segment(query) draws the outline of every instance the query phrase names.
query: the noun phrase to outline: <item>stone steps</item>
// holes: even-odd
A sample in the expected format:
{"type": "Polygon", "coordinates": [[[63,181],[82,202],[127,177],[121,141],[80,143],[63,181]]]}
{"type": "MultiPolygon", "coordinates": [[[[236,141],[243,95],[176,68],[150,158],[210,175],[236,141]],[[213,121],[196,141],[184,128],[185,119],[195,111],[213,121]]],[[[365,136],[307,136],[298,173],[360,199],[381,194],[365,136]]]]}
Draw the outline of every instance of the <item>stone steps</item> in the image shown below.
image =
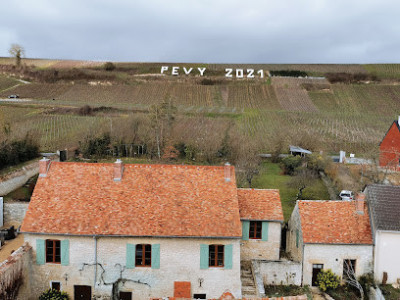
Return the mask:
{"type": "Polygon", "coordinates": [[[250,262],[244,261],[246,262],[241,262],[241,274],[242,294],[242,298],[250,299],[253,298],[257,298],[257,292],[256,287],[254,281],[253,275],[251,270],[251,266],[250,262]]]}

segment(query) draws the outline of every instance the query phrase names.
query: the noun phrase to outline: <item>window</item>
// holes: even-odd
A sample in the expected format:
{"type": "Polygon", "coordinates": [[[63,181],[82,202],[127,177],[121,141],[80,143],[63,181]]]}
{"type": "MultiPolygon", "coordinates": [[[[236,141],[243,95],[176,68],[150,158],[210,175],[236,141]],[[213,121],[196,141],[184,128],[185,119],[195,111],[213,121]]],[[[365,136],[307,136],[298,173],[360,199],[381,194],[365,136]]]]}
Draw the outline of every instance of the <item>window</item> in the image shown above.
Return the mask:
{"type": "Polygon", "coordinates": [[[296,248],[300,247],[299,246],[299,231],[300,230],[296,229],[296,248]]]}
{"type": "Polygon", "coordinates": [[[252,239],[261,239],[262,226],[262,222],[260,221],[250,221],[250,225],[249,238],[252,239]]]}
{"type": "Polygon", "coordinates": [[[356,260],[348,259],[344,259],[343,262],[343,279],[345,280],[355,276],[356,272],[356,260]]]}
{"type": "Polygon", "coordinates": [[[224,267],[224,245],[209,245],[209,267],[224,267]]]}
{"type": "Polygon", "coordinates": [[[149,244],[138,244],[137,246],[136,244],[135,264],[135,266],[140,267],[151,267],[151,245],[149,244]]]}
{"type": "Polygon", "coordinates": [[[46,240],[46,263],[61,263],[61,251],[60,240],[46,240]]]}
{"type": "Polygon", "coordinates": [[[193,297],[193,299],[207,299],[206,296],[206,294],[194,294],[193,297]]]}
{"type": "Polygon", "coordinates": [[[51,285],[51,289],[59,291],[61,291],[61,283],[57,281],[52,281],[50,287],[51,285]]]}

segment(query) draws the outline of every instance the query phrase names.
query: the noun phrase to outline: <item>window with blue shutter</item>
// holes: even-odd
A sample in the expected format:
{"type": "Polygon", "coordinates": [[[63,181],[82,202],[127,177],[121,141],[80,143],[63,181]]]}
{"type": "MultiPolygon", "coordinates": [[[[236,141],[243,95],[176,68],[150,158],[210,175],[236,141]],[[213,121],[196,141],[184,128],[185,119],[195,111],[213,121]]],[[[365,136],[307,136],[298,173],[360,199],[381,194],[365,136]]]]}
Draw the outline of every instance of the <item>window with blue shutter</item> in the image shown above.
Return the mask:
{"type": "Polygon", "coordinates": [[[68,239],[66,240],[62,240],[61,243],[61,265],[66,266],[70,265],[69,264],[69,241],[68,239]]]}
{"type": "Polygon", "coordinates": [[[36,261],[38,265],[44,265],[45,263],[45,240],[41,239],[36,239],[36,261]]]}
{"type": "Polygon", "coordinates": [[[152,244],[151,247],[151,268],[154,269],[159,269],[160,267],[160,244],[152,244]]]}
{"type": "Polygon", "coordinates": [[[231,244],[229,244],[224,246],[224,265],[225,269],[232,269],[233,259],[233,245],[231,244]]]}
{"type": "Polygon", "coordinates": [[[242,240],[249,240],[250,221],[242,221],[242,240]]]}
{"type": "Polygon", "coordinates": [[[209,245],[205,244],[201,244],[200,247],[200,269],[208,269],[209,263],[209,245]]]}
{"type": "Polygon", "coordinates": [[[268,241],[268,236],[269,226],[269,222],[264,221],[263,220],[262,225],[261,240],[264,241],[268,241]]]}
{"type": "Polygon", "coordinates": [[[133,269],[135,266],[135,253],[136,245],[134,244],[127,244],[126,247],[126,268],[129,269],[133,269]]]}

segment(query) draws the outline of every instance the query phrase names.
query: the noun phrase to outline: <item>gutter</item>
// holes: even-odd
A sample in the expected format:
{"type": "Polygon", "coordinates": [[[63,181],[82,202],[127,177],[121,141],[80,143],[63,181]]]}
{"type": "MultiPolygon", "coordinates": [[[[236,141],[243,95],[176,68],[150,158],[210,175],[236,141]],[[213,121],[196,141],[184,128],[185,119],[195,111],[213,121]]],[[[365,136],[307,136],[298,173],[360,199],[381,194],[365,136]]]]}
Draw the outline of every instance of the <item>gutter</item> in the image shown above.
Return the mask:
{"type": "Polygon", "coordinates": [[[21,234],[43,235],[49,235],[66,236],[87,237],[92,237],[96,236],[97,238],[102,237],[113,237],[134,238],[187,238],[208,239],[242,239],[242,236],[228,236],[230,237],[224,236],[179,236],[169,235],[165,236],[145,235],[116,235],[82,234],[78,234],[60,233],[56,233],[36,232],[20,231],[21,234]]]}
{"type": "Polygon", "coordinates": [[[97,244],[98,236],[94,235],[93,237],[94,241],[94,254],[95,266],[94,281],[94,285],[93,287],[95,292],[96,287],[97,277],[97,244]]]}

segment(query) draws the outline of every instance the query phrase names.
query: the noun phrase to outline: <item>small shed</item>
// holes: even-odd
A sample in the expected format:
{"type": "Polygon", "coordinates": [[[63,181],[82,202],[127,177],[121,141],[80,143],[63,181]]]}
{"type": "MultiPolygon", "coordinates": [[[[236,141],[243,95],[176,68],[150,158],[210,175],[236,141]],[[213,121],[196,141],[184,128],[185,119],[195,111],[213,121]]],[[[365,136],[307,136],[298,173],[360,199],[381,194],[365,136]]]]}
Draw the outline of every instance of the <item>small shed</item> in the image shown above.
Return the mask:
{"type": "Polygon", "coordinates": [[[296,156],[296,155],[300,155],[301,157],[305,157],[306,154],[312,154],[312,152],[310,151],[297,146],[293,146],[291,145],[289,146],[291,155],[296,156]]]}

